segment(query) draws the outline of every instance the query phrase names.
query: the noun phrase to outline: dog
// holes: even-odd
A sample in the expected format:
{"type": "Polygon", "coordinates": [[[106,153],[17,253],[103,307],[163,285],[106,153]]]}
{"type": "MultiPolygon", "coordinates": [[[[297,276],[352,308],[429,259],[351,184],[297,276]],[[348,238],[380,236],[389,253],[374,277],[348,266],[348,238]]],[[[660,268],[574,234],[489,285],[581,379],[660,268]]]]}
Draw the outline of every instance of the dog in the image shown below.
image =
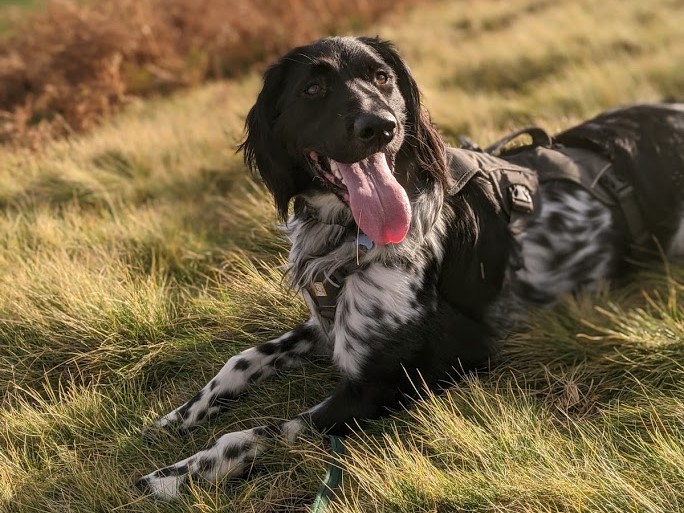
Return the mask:
{"type": "Polygon", "coordinates": [[[333,37],[294,49],[265,72],[263,87],[246,120],[246,137],[241,146],[247,166],[261,177],[273,197],[291,243],[287,274],[292,287],[303,294],[312,317],[286,334],[233,356],[207,385],[184,404],[156,421],[155,427],[185,430],[215,415],[249,387],[281,371],[303,365],[312,355],[329,354],[342,377],[327,399],[289,420],[222,435],[211,447],[138,479],[137,487],[165,500],[177,496],[189,477],[213,480],[243,475],[276,437],[293,441],[307,429],[343,435],[352,427],[387,413],[413,395],[417,383],[437,390],[452,377],[488,367],[496,352],[496,339],[533,305],[550,304],[559,296],[623,275],[636,257],[646,258],[660,248],[672,256],[684,253],[684,104],[667,103],[626,107],[606,112],[541,144],[485,151],[447,147],[421,104],[420,92],[408,68],[391,43],[370,37],[333,37]],[[556,158],[568,160],[576,173],[591,168],[590,184],[541,169],[556,158]],[[613,185],[599,185],[609,176],[613,185]]]}

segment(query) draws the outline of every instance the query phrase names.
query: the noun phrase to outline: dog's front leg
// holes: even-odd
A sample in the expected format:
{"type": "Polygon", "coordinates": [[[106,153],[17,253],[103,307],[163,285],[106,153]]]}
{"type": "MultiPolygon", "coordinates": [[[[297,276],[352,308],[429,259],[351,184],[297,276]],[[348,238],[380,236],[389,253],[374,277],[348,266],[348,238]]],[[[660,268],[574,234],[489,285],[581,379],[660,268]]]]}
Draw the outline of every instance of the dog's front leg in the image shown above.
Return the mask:
{"type": "Polygon", "coordinates": [[[260,382],[280,370],[300,366],[310,356],[318,351],[324,351],[320,333],[314,321],[308,321],[278,338],[260,345],[248,349],[230,358],[216,376],[187,402],[156,421],[153,425],[158,428],[170,427],[183,430],[201,422],[225,408],[229,401],[238,397],[251,384],[260,382]]]}
{"type": "Polygon", "coordinates": [[[282,423],[229,433],[222,436],[210,447],[174,464],[151,473],[139,479],[135,484],[139,489],[162,499],[172,499],[180,493],[182,485],[190,478],[199,478],[212,482],[243,475],[268,448],[272,438],[280,437],[292,442],[309,426],[313,426],[318,431],[342,434],[362,420],[379,416],[382,406],[395,402],[398,396],[397,390],[378,384],[370,384],[343,379],[337,387],[332,395],[313,408],[293,419],[282,423]]]}
{"type": "Polygon", "coordinates": [[[229,433],[222,436],[210,447],[172,465],[155,471],[137,480],[135,486],[142,491],[166,500],[175,498],[179,493],[183,484],[191,477],[198,477],[213,482],[222,478],[240,475],[251,465],[255,458],[265,450],[267,439],[272,436],[269,428],[263,427],[229,433]]]}

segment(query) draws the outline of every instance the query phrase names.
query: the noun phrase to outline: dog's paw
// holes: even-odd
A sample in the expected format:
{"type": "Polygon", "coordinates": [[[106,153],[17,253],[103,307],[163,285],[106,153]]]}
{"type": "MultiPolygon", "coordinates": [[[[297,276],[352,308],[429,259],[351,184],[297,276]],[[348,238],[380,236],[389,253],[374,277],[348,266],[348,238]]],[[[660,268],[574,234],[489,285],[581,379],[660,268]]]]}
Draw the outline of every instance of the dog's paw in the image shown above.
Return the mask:
{"type": "Polygon", "coordinates": [[[136,481],[135,486],[143,492],[161,499],[169,500],[178,496],[182,486],[190,476],[212,482],[216,482],[223,479],[243,476],[252,466],[257,458],[265,449],[264,440],[267,428],[261,427],[227,434],[219,438],[213,446],[173,465],[155,471],[142,477],[136,481]]]}
{"type": "Polygon", "coordinates": [[[161,417],[144,429],[143,439],[146,439],[145,432],[149,432],[149,438],[154,439],[156,433],[164,432],[168,432],[176,434],[184,434],[193,428],[217,416],[221,411],[225,410],[235,401],[237,397],[229,393],[225,393],[219,394],[211,392],[207,392],[203,389],[198,392],[192,399],[181,406],[161,417]]]}
{"type": "Polygon", "coordinates": [[[140,478],[133,484],[141,493],[163,500],[172,500],[179,496],[182,486],[188,478],[187,469],[178,469],[174,466],[155,471],[140,478]]]}
{"type": "Polygon", "coordinates": [[[178,413],[178,410],[174,410],[166,415],[157,419],[150,424],[143,425],[141,436],[143,443],[147,445],[151,445],[165,439],[172,437],[183,437],[187,435],[190,430],[191,425],[186,425],[185,419],[178,413]]]}

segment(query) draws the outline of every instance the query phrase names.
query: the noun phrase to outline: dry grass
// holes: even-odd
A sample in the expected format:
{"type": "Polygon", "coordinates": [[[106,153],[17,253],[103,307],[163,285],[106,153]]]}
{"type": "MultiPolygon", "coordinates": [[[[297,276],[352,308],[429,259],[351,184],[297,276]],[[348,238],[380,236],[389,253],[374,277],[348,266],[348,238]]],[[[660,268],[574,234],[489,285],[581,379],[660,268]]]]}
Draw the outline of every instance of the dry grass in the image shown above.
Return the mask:
{"type": "Polygon", "coordinates": [[[684,310],[680,302],[684,286],[680,269],[678,277],[642,273],[639,287],[651,292],[640,302],[637,286],[607,295],[569,299],[560,307],[532,318],[527,328],[504,343],[500,364],[485,378],[471,378],[456,384],[440,397],[427,393],[420,405],[396,419],[392,429],[373,436],[361,435],[348,445],[347,469],[354,479],[348,483],[333,511],[348,513],[379,511],[486,511],[493,512],[588,511],[615,512],[636,511],[662,512],[681,511],[684,455],[684,431],[681,420],[684,413],[684,310]]]}
{"type": "Polygon", "coordinates": [[[27,12],[41,4],[43,0],[0,0],[0,35],[5,33],[10,30],[27,12]]]}
{"type": "Polygon", "coordinates": [[[37,10],[26,22],[16,20],[9,36],[4,38],[0,51],[0,140],[35,146],[56,135],[65,135],[91,128],[103,119],[120,110],[131,98],[162,94],[211,79],[240,75],[255,65],[272,59],[289,48],[325,34],[358,29],[413,2],[381,0],[377,1],[267,0],[230,1],[212,0],[130,0],[75,2],[67,0],[50,0],[46,9],[37,10]]]}
{"type": "Polygon", "coordinates": [[[679,31],[684,15],[684,3],[680,0],[664,0],[656,5],[633,1],[618,5],[612,2],[567,2],[514,0],[509,2],[483,2],[473,5],[457,2],[448,9],[426,9],[415,23],[429,28],[430,38],[421,30],[388,29],[382,36],[399,41],[403,52],[417,75],[434,119],[449,137],[467,132],[483,140],[491,140],[502,131],[528,123],[540,123],[552,131],[594,114],[605,107],[636,101],[657,101],[667,98],[684,99],[684,85],[684,40],[679,31]]]}
{"type": "MultiPolygon", "coordinates": [[[[210,84],[166,98],[137,103],[92,133],[49,144],[39,152],[0,149],[0,510],[14,512],[171,511],[305,511],[319,485],[325,445],[319,438],[295,448],[278,447],[251,479],[214,486],[195,484],[181,501],[169,505],[140,498],[130,486],[135,477],[197,450],[220,433],[295,414],[321,399],[334,380],[326,366],[313,366],[260,386],[219,419],[186,438],[164,435],[147,447],[140,439],[141,426],[188,398],[236,351],[280,333],[305,316],[303,305],[281,287],[279,270],[286,244],[273,227],[275,214],[263,190],[248,178],[234,149],[240,138],[244,117],[258,90],[259,78],[251,73],[238,80],[210,84]]],[[[628,287],[570,299],[551,310],[538,313],[523,330],[503,343],[499,366],[488,375],[456,384],[450,391],[394,418],[374,423],[368,434],[350,438],[344,494],[335,504],[336,511],[630,511],[677,512],[684,503],[682,408],[684,339],[681,264],[643,271],[628,287]]],[[[448,138],[465,131],[484,144],[514,125],[535,121],[553,130],[619,103],[656,99],[682,91],[682,1],[570,3],[511,0],[436,4],[371,30],[396,41],[425,92],[427,106],[448,138]]]]}

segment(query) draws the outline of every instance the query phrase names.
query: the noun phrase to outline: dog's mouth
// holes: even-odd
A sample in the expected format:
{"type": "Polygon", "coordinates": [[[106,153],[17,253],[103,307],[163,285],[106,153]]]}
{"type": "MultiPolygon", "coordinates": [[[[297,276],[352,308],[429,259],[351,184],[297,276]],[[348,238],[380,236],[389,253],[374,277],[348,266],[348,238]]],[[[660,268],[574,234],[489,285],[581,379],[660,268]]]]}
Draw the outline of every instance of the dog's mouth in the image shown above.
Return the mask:
{"type": "Polygon", "coordinates": [[[310,151],[308,157],[312,163],[313,168],[318,176],[326,187],[348,205],[349,201],[349,195],[348,190],[338,166],[337,162],[329,158],[319,154],[314,151],[310,151]]]}
{"type": "Polygon", "coordinates": [[[404,239],[410,226],[411,208],[406,192],[394,177],[394,157],[383,152],[379,152],[357,162],[349,163],[341,163],[311,150],[307,155],[317,173],[327,188],[349,205],[355,220],[360,229],[377,244],[399,243],[404,239]]]}

